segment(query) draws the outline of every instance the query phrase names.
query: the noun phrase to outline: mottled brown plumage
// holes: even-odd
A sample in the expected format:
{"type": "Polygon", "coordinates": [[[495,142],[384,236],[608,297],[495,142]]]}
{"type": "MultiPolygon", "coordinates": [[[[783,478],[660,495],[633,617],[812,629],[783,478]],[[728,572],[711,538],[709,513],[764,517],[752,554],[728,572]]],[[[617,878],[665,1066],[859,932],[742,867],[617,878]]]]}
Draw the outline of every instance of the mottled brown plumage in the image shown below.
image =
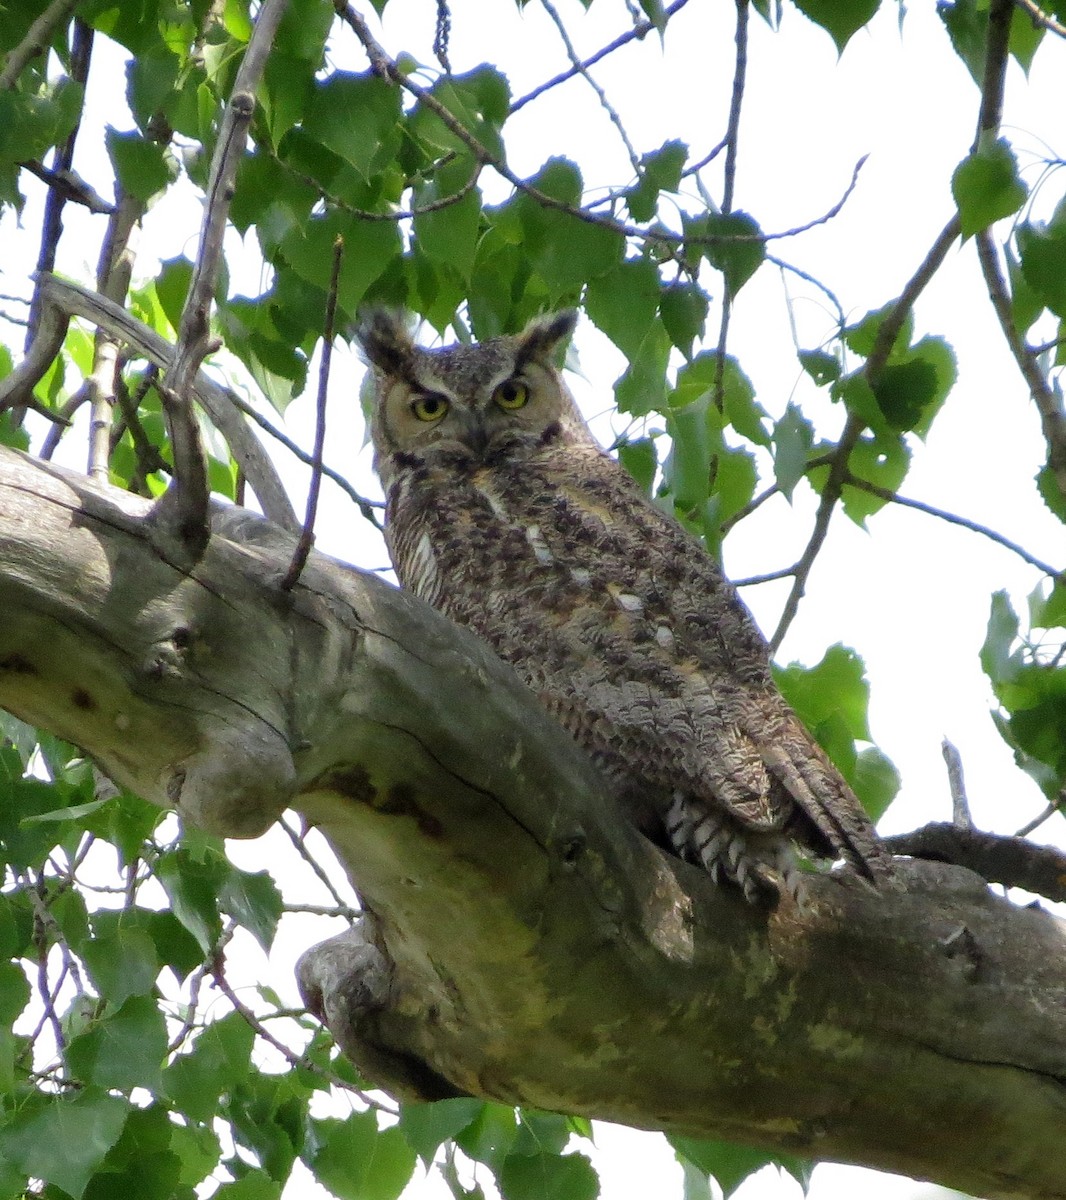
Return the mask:
{"type": "Polygon", "coordinates": [[[799,887],[789,843],[794,840],[823,858],[843,857],[869,879],[885,872],[887,859],[857,799],[780,695],[770,676],[766,643],[712,557],[651,501],[593,439],[552,361],[553,351],[573,330],[574,313],[539,319],[518,336],[431,351],[415,346],[399,318],[377,311],[362,324],[357,337],[376,374],[372,431],[378,469],[387,497],[386,536],[400,583],[490,643],[613,780],[621,801],[644,831],[755,897],[770,889],[799,887]]]}

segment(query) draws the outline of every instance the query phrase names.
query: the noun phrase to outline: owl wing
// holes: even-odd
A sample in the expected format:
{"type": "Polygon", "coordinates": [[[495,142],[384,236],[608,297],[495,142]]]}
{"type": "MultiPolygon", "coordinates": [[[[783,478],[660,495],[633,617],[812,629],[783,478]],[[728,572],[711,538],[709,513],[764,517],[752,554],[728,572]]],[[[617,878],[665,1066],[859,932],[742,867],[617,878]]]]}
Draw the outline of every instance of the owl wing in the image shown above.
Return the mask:
{"type": "MultiPolygon", "coordinates": [[[[641,662],[625,663],[614,679],[601,680],[596,662],[579,675],[572,703],[586,702],[598,713],[610,708],[612,721],[626,727],[637,757],[659,787],[685,791],[714,809],[726,812],[742,829],[756,834],[789,833],[823,855],[844,857],[867,876],[878,872],[888,860],[860,803],[827,756],[778,691],[770,673],[768,645],[715,559],[670,517],[650,503],[613,459],[602,456],[587,464],[583,489],[566,493],[592,527],[600,526],[594,557],[621,612],[611,617],[630,626],[622,638],[642,645],[641,662]],[[623,592],[611,588],[610,579],[625,579],[623,592]]],[[[608,634],[599,634],[608,677],[612,655],[622,657],[608,634]]],[[[578,638],[585,652],[597,641],[586,632],[578,638]]]]}

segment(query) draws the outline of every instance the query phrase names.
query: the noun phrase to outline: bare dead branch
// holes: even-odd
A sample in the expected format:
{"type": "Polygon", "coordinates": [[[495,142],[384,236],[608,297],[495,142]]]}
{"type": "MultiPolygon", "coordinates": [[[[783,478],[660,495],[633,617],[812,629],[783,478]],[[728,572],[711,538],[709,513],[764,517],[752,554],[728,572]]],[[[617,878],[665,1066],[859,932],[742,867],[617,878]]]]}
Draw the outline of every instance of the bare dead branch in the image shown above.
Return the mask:
{"type": "Polygon", "coordinates": [[[114,204],[102,197],[76,172],[70,169],[61,169],[49,168],[34,160],[20,162],[20,167],[31,173],[47,185],[49,189],[62,196],[63,200],[80,205],[97,215],[108,215],[114,211],[114,204]]]}
{"type": "Polygon", "coordinates": [[[179,535],[191,551],[201,552],[209,535],[208,509],[209,497],[206,462],[193,411],[191,394],[198,369],[211,350],[210,311],[222,256],[223,242],[238,167],[247,139],[247,132],[255,107],[255,93],[288,0],[264,0],[256,17],[252,34],[240,65],[222,123],[211,167],[198,253],[183,312],[175,354],[160,388],[167,414],[175,465],[175,479],[167,495],[172,495],[179,535]]]}
{"type": "Polygon", "coordinates": [[[1056,848],[1036,845],[1019,837],[994,834],[945,822],[930,824],[910,833],[886,837],[882,841],[891,853],[965,866],[990,882],[1021,888],[1055,901],[1066,901],[1066,854],[1056,848]]]}
{"type": "Polygon", "coordinates": [[[78,0],[53,0],[32,24],[23,40],[8,53],[0,70],[0,90],[9,90],[14,87],[23,69],[30,61],[46,52],[56,30],[69,16],[77,6],[78,0]]]}
{"type": "MultiPolygon", "coordinates": [[[[194,396],[224,438],[248,479],[265,514],[270,520],[291,532],[299,531],[300,526],[276,469],[239,414],[248,407],[201,372],[194,379],[194,396]]],[[[51,356],[58,354],[70,315],[77,315],[108,331],[164,370],[173,357],[173,347],[162,337],[115,304],[94,292],[53,276],[46,276],[40,282],[42,297],[62,326],[51,356]]],[[[0,382],[0,408],[4,406],[6,391],[14,378],[33,374],[27,367],[29,354],[10,377],[0,382]]],[[[34,344],[34,371],[38,358],[43,359],[48,345],[39,352],[34,344]]],[[[50,357],[41,369],[41,375],[50,361],[50,357]]]]}
{"type": "Polygon", "coordinates": [[[953,825],[958,828],[973,829],[973,824],[965,787],[964,774],[961,756],[955,746],[945,737],[942,741],[942,754],[947,768],[952,805],[953,825]]]}

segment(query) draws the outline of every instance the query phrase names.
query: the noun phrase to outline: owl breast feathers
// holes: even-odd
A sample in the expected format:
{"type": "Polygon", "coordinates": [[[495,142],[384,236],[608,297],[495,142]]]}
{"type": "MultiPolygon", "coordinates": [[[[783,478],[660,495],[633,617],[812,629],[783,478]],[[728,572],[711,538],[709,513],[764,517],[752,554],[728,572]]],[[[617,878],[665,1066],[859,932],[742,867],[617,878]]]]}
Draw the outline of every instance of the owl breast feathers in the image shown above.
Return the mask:
{"type": "Polygon", "coordinates": [[[375,375],[372,423],[375,463],[386,493],[386,537],[400,583],[457,622],[472,629],[514,668],[547,709],[591,755],[613,783],[620,802],[646,834],[755,899],[802,889],[791,843],[828,859],[842,857],[871,881],[886,873],[888,859],[855,796],[778,692],[770,675],[767,645],[713,557],[650,500],[593,438],[553,362],[553,352],[574,330],[575,313],[536,319],[521,335],[430,351],[415,345],[399,317],[374,311],[356,334],[375,375]]]}

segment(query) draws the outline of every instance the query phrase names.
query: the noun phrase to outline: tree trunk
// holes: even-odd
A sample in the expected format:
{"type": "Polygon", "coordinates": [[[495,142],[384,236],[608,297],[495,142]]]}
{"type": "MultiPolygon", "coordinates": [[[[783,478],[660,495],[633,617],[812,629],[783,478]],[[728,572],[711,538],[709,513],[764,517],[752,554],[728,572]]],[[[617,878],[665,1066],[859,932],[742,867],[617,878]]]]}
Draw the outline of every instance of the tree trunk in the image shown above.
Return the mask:
{"type": "Polygon", "coordinates": [[[898,886],[877,892],[849,878],[815,877],[802,912],[787,900],[769,915],[652,846],[618,818],[593,767],[505,666],[471,636],[382,581],[315,554],[291,595],[279,591],[294,539],[243,510],[218,509],[209,546],[196,562],[184,562],[145,502],[0,447],[0,706],[82,746],[120,783],[226,836],[258,834],[290,803],[327,835],[374,917],[303,958],[300,983],[347,1051],[388,1087],[426,1097],[462,1093],[904,1172],[986,1197],[1066,1197],[1066,940],[1062,924],[1037,908],[1015,908],[962,868],[901,861],[898,886]]]}

